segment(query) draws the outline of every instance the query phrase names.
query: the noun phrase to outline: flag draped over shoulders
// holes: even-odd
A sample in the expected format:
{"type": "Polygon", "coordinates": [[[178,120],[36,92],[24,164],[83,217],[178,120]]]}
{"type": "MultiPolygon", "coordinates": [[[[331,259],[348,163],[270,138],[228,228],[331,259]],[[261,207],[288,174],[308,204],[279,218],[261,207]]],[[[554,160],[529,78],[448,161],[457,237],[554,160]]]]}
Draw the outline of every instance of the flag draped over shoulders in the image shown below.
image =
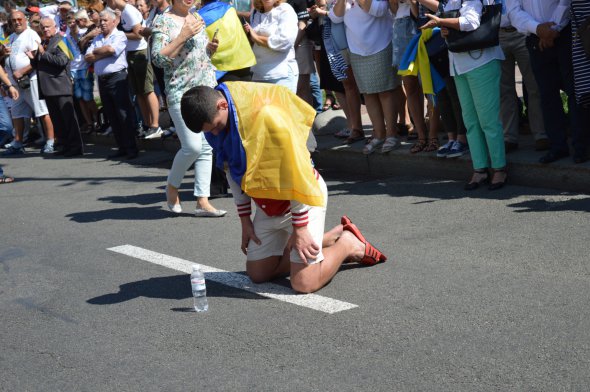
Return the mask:
{"type": "Polygon", "coordinates": [[[217,38],[220,44],[211,59],[214,66],[221,71],[231,71],[250,67],[256,64],[256,60],[252,49],[236,11],[233,7],[226,3],[221,1],[214,1],[207,4],[197,11],[204,20],[208,37],[212,40],[215,31],[218,31],[217,38]]]}
{"type": "Polygon", "coordinates": [[[230,105],[229,122],[229,130],[217,136],[206,133],[207,139],[216,150],[217,165],[223,167],[222,159],[228,163],[231,177],[241,186],[243,191],[252,197],[279,200],[296,200],[307,205],[324,206],[324,197],[314,173],[306,143],[315,117],[315,110],[284,86],[243,82],[226,82],[216,88],[225,93],[230,105]]]}

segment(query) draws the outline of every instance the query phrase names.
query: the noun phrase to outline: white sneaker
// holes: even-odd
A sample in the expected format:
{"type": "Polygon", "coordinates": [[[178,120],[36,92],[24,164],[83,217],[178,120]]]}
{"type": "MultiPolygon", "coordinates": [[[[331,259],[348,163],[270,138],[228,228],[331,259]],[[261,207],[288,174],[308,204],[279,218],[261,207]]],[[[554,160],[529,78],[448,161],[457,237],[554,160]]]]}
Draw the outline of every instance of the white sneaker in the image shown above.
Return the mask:
{"type": "Polygon", "coordinates": [[[146,133],[144,137],[144,139],[148,140],[152,139],[156,139],[161,137],[164,133],[164,132],[160,127],[154,128],[156,127],[150,127],[146,133]]]}

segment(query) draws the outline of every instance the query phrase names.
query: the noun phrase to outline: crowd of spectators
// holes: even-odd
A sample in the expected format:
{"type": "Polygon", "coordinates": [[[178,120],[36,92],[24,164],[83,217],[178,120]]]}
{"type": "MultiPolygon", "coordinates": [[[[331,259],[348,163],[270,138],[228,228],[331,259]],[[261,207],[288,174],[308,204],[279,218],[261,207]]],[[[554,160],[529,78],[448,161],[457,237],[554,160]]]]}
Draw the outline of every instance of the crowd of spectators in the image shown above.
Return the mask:
{"type": "Polygon", "coordinates": [[[590,159],[590,58],[577,34],[590,16],[590,3],[585,0],[504,0],[499,45],[475,52],[445,52],[445,65],[438,68],[444,84],[433,92],[420,74],[407,69],[407,54],[416,38],[432,27],[446,38],[452,30],[471,31],[479,28],[484,7],[494,0],[233,0],[228,3],[220,0],[174,0],[98,0],[77,4],[67,0],[44,6],[30,0],[23,10],[9,0],[3,3],[5,13],[1,13],[0,77],[6,72],[0,104],[0,134],[5,155],[24,155],[27,142],[32,143],[33,126],[39,130],[40,153],[72,157],[85,153],[81,133],[113,134],[119,149],[108,158],[132,160],[138,156],[137,138],[155,139],[176,133],[181,145],[168,178],[167,198],[170,211],[181,212],[178,188],[186,170],[195,163],[195,192],[198,216],[222,216],[226,213],[208,204],[212,151],[204,138],[189,131],[180,114],[180,97],[194,85],[214,86],[223,81],[241,80],[285,85],[318,111],[342,107],[348,126],[334,134],[348,144],[365,142],[363,154],[386,153],[401,146],[402,139],[413,140],[409,154],[433,153],[440,158],[456,158],[470,153],[475,172],[464,188],[469,191],[489,182],[489,189],[500,189],[507,182],[507,154],[519,148],[519,134],[526,117],[543,165],[572,155],[576,164],[590,159]],[[361,103],[365,103],[373,134],[367,139],[361,124],[361,103]],[[524,100],[516,96],[515,65],[523,76],[524,100]],[[172,119],[170,129],[162,129],[159,116],[164,108],[172,119]],[[458,18],[443,18],[441,12],[460,9],[458,18]],[[320,89],[325,89],[325,103],[320,89]],[[99,97],[94,93],[97,82],[99,97]]]}

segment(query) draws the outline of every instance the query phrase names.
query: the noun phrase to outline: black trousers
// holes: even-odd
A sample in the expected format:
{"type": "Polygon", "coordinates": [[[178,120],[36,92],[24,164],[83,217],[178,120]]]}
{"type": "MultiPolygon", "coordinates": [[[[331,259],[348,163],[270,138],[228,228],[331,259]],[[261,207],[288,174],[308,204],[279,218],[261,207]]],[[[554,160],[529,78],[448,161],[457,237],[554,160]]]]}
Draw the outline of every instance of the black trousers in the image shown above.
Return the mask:
{"type": "Polygon", "coordinates": [[[121,71],[105,75],[98,76],[99,86],[99,92],[104,110],[105,114],[109,121],[112,128],[114,137],[120,151],[128,154],[137,152],[138,151],[135,139],[135,124],[136,124],[134,108],[129,97],[130,88],[127,79],[127,71],[121,71]]]}
{"type": "Polygon", "coordinates": [[[63,145],[65,151],[83,149],[83,143],[72,95],[67,96],[45,96],[44,98],[52,121],[54,126],[56,136],[63,145]]]}

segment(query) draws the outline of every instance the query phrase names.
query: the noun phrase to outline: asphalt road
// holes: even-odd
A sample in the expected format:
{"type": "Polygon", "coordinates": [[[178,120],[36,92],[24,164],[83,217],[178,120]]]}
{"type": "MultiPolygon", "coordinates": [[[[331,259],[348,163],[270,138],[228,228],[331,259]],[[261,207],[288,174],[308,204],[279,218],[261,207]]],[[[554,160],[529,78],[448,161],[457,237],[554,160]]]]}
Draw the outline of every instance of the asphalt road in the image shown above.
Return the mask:
{"type": "MultiPolygon", "coordinates": [[[[590,389],[590,196],[514,186],[492,193],[486,189],[465,193],[461,183],[415,178],[362,179],[324,172],[330,192],[327,226],[338,224],[341,214],[349,215],[371,242],[391,257],[387,263],[367,268],[352,265],[341,271],[318,295],[359,305],[351,310],[330,314],[274,299],[270,299],[212,281],[208,282],[209,312],[200,315],[192,311],[189,276],[181,272],[106,250],[127,244],[229,271],[244,271],[244,259],[239,249],[239,226],[231,198],[214,200],[215,206],[231,211],[225,219],[198,219],[188,214],[174,218],[164,208],[164,186],[170,154],[147,152],[134,164],[105,161],[106,148],[94,147],[86,157],[72,160],[44,159],[34,152],[21,158],[0,159],[6,173],[18,178],[14,184],[0,185],[0,314],[0,391],[149,391],[154,390],[233,391],[584,391],[590,389]]],[[[190,172],[185,179],[182,196],[187,213],[193,208],[190,172]]]]}

